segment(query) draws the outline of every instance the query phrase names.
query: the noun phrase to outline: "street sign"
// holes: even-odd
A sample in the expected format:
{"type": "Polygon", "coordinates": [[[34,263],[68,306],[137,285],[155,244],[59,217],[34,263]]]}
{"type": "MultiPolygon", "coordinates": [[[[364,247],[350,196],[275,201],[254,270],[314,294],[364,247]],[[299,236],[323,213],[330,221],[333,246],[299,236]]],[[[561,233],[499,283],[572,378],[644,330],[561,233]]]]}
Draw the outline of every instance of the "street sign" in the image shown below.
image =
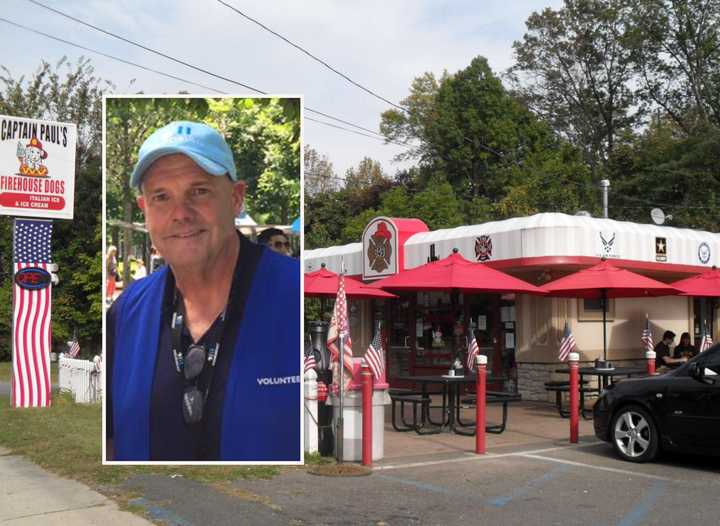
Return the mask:
{"type": "Polygon", "coordinates": [[[0,115],[0,215],[6,215],[52,219],[72,219],[74,206],[75,161],[77,133],[75,124],[0,115]]]}

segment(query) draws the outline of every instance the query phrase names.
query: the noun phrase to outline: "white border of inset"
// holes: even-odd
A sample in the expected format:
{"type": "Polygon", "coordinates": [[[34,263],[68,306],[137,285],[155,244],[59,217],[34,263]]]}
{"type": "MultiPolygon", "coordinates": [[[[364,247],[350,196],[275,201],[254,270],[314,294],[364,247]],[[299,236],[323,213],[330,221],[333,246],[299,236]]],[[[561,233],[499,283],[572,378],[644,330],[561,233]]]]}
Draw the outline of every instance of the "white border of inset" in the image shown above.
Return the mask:
{"type": "Polygon", "coordinates": [[[300,270],[300,296],[299,300],[300,316],[300,326],[298,359],[301,381],[298,385],[300,390],[299,404],[300,418],[300,461],[118,461],[106,460],[106,395],[107,390],[106,367],[106,309],[105,302],[106,266],[104,261],[107,250],[106,233],[107,225],[106,216],[107,210],[106,189],[107,185],[106,132],[106,119],[107,99],[148,99],[152,98],[183,99],[217,99],[236,98],[265,99],[269,98],[288,99],[298,99],[300,108],[300,135],[299,139],[300,157],[300,206],[299,217],[301,217],[300,248],[299,260],[301,263],[304,249],[304,102],[303,95],[291,94],[221,94],[217,93],[209,94],[188,93],[184,94],[113,94],[103,94],[102,113],[102,256],[103,275],[102,290],[103,306],[102,327],[103,387],[101,439],[102,443],[102,465],[128,465],[219,466],[236,465],[240,466],[281,465],[303,465],[305,461],[304,438],[304,385],[303,362],[304,327],[304,287],[302,266],[300,270]]]}

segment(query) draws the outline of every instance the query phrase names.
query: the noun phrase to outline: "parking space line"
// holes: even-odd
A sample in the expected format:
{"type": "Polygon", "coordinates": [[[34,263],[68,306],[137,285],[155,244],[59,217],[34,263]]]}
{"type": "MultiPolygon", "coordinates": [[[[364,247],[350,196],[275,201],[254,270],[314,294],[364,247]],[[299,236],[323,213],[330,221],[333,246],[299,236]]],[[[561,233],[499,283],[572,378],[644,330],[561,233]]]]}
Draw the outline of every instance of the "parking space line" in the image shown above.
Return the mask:
{"type": "Polygon", "coordinates": [[[432,461],[415,462],[403,464],[394,464],[383,466],[374,466],[373,471],[404,469],[457,463],[471,461],[489,460],[522,455],[544,453],[561,450],[572,449],[594,446],[603,443],[598,441],[595,441],[577,445],[559,446],[534,450],[512,452],[498,454],[488,453],[484,455],[477,455],[473,453],[466,453],[462,456],[456,458],[432,461]]]}
{"type": "Polygon", "coordinates": [[[560,465],[549,471],[537,478],[530,480],[521,486],[515,487],[509,495],[501,496],[488,499],[487,503],[496,508],[502,508],[516,498],[526,496],[534,489],[536,489],[541,485],[553,479],[558,475],[568,470],[570,466],[560,465]]]}
{"type": "Polygon", "coordinates": [[[593,469],[638,477],[656,480],[667,481],[672,481],[672,479],[665,477],[621,469],[601,466],[551,457],[544,456],[536,454],[524,453],[514,455],[521,457],[559,463],[573,466],[593,469]]]}
{"type": "Polygon", "coordinates": [[[630,510],[621,520],[618,524],[618,526],[634,526],[641,523],[652,510],[656,503],[656,501],[666,493],[666,483],[659,481],[654,483],[643,497],[641,501],[630,510]]]}

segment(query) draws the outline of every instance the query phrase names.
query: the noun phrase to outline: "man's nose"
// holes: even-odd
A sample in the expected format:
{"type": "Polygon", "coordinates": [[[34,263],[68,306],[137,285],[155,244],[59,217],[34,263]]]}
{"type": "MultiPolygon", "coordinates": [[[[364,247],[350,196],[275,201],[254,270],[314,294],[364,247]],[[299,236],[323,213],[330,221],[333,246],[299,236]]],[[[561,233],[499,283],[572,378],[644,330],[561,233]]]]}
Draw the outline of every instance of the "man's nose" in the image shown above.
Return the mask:
{"type": "Polygon", "coordinates": [[[173,206],[170,212],[170,219],[174,221],[182,222],[190,220],[194,217],[195,211],[191,200],[187,198],[181,198],[174,201],[173,206]]]}

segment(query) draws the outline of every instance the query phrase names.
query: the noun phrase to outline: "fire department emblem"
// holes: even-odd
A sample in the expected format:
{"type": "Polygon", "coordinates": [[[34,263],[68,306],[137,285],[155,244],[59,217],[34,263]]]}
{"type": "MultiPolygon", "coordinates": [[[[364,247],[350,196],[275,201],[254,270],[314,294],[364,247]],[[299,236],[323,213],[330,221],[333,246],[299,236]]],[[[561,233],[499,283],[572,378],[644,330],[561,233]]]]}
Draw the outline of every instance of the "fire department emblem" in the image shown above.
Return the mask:
{"type": "Polygon", "coordinates": [[[368,262],[371,269],[378,273],[382,272],[389,267],[392,254],[392,248],[390,242],[392,235],[387,226],[384,222],[380,222],[375,233],[370,236],[368,244],[367,253],[368,262]]]}
{"type": "Polygon", "coordinates": [[[483,235],[476,238],[475,245],[475,251],[476,259],[480,261],[486,261],[490,259],[492,255],[492,241],[489,235],[483,235]]]}
{"type": "Polygon", "coordinates": [[[47,152],[43,148],[42,144],[36,137],[32,137],[28,144],[23,146],[22,142],[18,142],[16,154],[20,162],[19,175],[38,177],[48,177],[48,169],[43,162],[48,156],[47,152]]]}

